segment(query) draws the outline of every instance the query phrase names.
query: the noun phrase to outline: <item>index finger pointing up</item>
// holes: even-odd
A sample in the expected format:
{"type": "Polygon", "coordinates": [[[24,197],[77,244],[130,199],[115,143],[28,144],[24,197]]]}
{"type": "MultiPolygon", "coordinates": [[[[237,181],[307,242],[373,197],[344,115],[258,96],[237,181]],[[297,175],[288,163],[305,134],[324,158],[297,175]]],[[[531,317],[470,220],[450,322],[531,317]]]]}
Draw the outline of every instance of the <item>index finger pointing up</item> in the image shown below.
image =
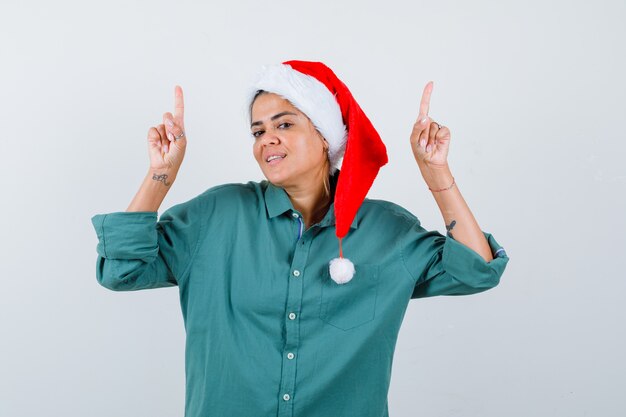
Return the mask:
{"type": "Polygon", "coordinates": [[[424,89],[420,105],[420,115],[428,115],[429,109],[430,99],[433,87],[433,81],[429,81],[426,85],[424,89]]]}
{"type": "Polygon", "coordinates": [[[183,92],[181,87],[177,85],[175,87],[175,103],[174,116],[182,125],[182,123],[184,119],[184,109],[183,92]]]}

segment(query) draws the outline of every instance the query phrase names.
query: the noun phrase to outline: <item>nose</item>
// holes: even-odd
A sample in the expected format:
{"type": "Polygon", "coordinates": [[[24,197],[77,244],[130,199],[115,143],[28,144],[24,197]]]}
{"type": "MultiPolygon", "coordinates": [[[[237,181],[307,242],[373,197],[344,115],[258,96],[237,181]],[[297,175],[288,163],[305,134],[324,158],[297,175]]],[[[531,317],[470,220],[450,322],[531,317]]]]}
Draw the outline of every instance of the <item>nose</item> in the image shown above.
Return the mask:
{"type": "Polygon", "coordinates": [[[262,137],[262,144],[265,145],[275,145],[279,143],[280,143],[280,138],[278,137],[273,129],[272,130],[268,129],[262,137]]]}

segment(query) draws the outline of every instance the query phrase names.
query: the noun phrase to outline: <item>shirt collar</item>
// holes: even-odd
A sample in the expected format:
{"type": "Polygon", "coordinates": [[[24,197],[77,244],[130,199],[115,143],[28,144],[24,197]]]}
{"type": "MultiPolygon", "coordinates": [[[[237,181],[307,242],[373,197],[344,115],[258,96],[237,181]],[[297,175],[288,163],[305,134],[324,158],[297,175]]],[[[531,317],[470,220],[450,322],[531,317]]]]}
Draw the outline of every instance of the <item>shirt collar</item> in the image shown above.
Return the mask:
{"type": "Polygon", "coordinates": [[[292,204],[287,194],[284,189],[267,182],[267,187],[264,194],[267,213],[269,218],[273,218],[293,209],[292,204]]]}
{"type": "MultiPolygon", "coordinates": [[[[267,182],[267,187],[264,193],[265,202],[268,218],[273,218],[283,214],[289,211],[295,211],[291,202],[287,194],[284,189],[267,182]]],[[[335,221],[334,202],[328,207],[330,208],[322,220],[319,224],[322,227],[329,227],[335,225],[335,221]]],[[[331,191],[333,198],[339,171],[331,179],[331,191]]],[[[351,224],[350,229],[358,229],[359,211],[358,210],[351,224]]]]}

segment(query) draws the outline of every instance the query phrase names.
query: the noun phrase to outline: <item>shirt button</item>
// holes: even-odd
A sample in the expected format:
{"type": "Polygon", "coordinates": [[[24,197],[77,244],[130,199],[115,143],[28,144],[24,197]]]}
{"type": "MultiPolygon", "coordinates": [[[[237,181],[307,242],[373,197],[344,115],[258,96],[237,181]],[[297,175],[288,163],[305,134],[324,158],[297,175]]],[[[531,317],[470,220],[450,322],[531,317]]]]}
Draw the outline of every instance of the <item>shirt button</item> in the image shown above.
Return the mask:
{"type": "Polygon", "coordinates": [[[298,218],[299,217],[298,213],[293,212],[292,215],[294,218],[298,218]]]}
{"type": "Polygon", "coordinates": [[[298,270],[294,270],[293,273],[294,276],[296,277],[300,276],[300,271],[298,270]]]}
{"type": "Polygon", "coordinates": [[[283,397],[284,401],[288,401],[290,399],[290,395],[288,394],[284,394],[283,397]]]}
{"type": "Polygon", "coordinates": [[[288,317],[290,318],[288,319],[294,320],[296,318],[296,314],[292,312],[293,313],[290,313],[288,317]]]}
{"type": "Polygon", "coordinates": [[[287,355],[288,359],[290,359],[290,360],[294,358],[296,356],[291,352],[290,351],[287,355]]]}

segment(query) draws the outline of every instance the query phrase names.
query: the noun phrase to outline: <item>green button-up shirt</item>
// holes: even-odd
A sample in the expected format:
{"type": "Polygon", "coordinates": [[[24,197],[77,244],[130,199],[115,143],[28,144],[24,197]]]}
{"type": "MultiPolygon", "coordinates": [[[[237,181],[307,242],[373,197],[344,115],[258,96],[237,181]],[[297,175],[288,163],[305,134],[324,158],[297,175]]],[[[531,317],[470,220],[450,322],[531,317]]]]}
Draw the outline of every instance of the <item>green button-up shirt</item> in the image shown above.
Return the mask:
{"type": "Polygon", "coordinates": [[[185,364],[186,370],[185,417],[388,417],[387,398],[395,343],[409,299],[439,295],[460,295],[481,292],[497,285],[509,258],[490,234],[484,233],[495,257],[490,263],[453,238],[422,228],[418,219],[400,206],[384,201],[365,199],[342,244],[344,255],[355,264],[356,274],[347,284],[339,285],[329,278],[328,262],[338,254],[333,205],[321,222],[304,231],[302,215],[294,209],[285,191],[264,181],[217,186],[184,203],[171,207],[157,220],[157,212],[118,212],[94,215],[91,219],[99,238],[96,278],[103,287],[119,291],[178,286],[186,333],[185,364]]]}

